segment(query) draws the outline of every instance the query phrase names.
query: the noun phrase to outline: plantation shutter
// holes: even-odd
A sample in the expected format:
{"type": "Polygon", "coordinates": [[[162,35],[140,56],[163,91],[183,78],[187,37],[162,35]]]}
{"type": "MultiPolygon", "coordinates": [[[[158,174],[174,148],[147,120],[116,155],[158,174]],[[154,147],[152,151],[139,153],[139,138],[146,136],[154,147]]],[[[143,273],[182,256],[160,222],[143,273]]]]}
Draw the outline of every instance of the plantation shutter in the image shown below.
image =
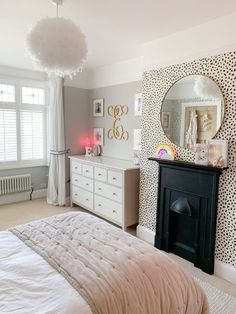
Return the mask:
{"type": "Polygon", "coordinates": [[[45,154],[44,151],[44,134],[43,130],[44,122],[44,117],[43,112],[29,111],[20,111],[21,127],[21,160],[34,160],[43,159],[45,154]]]}
{"type": "Polygon", "coordinates": [[[16,110],[0,109],[0,162],[12,161],[16,161],[17,159],[17,136],[16,117],[16,110]]]}

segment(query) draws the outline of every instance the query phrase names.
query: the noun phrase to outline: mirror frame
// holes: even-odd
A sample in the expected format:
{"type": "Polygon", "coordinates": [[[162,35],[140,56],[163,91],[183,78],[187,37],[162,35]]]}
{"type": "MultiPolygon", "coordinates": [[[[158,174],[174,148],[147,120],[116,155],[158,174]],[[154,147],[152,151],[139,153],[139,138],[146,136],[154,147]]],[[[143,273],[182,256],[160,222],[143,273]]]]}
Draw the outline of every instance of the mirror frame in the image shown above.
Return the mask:
{"type": "Polygon", "coordinates": [[[168,139],[171,143],[180,148],[189,150],[190,149],[176,144],[172,142],[172,141],[166,134],[163,127],[162,120],[162,112],[164,101],[167,95],[170,90],[176,83],[185,78],[192,76],[201,76],[205,77],[209,79],[214,83],[215,83],[218,88],[220,93],[222,97],[223,114],[221,124],[220,126],[214,135],[211,139],[214,139],[222,127],[224,121],[225,115],[226,105],[225,98],[218,84],[210,77],[204,74],[200,74],[199,73],[195,74],[189,74],[182,77],[176,80],[168,89],[164,95],[164,96],[161,103],[160,113],[159,116],[161,124],[161,127],[164,134],[168,139]]]}

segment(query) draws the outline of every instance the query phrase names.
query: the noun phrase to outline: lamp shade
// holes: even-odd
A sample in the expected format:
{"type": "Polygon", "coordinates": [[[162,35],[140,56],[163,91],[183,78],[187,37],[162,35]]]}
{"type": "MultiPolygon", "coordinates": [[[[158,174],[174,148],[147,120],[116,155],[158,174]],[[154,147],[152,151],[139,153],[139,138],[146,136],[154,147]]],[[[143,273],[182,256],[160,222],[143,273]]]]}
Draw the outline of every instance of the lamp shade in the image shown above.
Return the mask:
{"type": "Polygon", "coordinates": [[[38,70],[44,71],[50,74],[55,74],[62,77],[69,76],[71,77],[81,70],[87,54],[87,47],[85,37],[78,26],[73,23],[70,19],[66,19],[62,17],[57,17],[53,18],[44,18],[37,22],[37,23],[29,33],[26,38],[26,44],[27,50],[32,59],[33,63],[38,70]]]}

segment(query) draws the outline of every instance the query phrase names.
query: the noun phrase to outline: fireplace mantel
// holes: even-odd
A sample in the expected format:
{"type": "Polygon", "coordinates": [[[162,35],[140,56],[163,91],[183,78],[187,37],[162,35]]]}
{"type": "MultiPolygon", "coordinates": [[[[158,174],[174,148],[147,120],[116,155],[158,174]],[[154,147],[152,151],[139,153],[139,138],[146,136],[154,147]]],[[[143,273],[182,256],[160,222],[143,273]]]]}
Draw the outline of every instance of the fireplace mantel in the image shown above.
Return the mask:
{"type": "Polygon", "coordinates": [[[202,165],[196,164],[192,162],[188,162],[176,160],[171,160],[161,159],[153,157],[149,157],[148,160],[155,161],[159,164],[167,165],[171,167],[181,167],[193,169],[206,171],[218,173],[220,175],[225,170],[229,168],[220,168],[209,166],[202,165]]]}
{"type": "Polygon", "coordinates": [[[159,166],[159,178],[156,227],[155,246],[167,252],[172,252],[194,263],[195,266],[210,274],[214,274],[214,260],[215,238],[217,209],[219,178],[224,169],[200,165],[188,162],[158,159],[151,156],[148,160],[158,162],[159,166]]]}

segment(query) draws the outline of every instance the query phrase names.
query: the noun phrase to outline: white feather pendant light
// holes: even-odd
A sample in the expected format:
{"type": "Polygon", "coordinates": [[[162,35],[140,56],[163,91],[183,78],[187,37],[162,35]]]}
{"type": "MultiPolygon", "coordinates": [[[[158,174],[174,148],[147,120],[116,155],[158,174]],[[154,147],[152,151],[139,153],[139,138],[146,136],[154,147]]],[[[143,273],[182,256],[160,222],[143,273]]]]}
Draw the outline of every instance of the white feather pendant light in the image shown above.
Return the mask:
{"type": "Polygon", "coordinates": [[[219,89],[215,82],[210,79],[210,78],[202,76],[199,76],[196,80],[194,86],[195,93],[201,98],[207,98],[212,99],[217,98],[217,97],[219,94],[219,89]]]}
{"type": "Polygon", "coordinates": [[[53,18],[44,18],[36,23],[36,24],[26,37],[26,45],[28,52],[32,59],[33,63],[37,69],[47,72],[49,74],[55,74],[62,77],[75,75],[77,72],[81,71],[87,54],[87,47],[85,37],[78,26],[73,23],[70,19],[66,19],[62,17],[57,17],[53,18]]]}

